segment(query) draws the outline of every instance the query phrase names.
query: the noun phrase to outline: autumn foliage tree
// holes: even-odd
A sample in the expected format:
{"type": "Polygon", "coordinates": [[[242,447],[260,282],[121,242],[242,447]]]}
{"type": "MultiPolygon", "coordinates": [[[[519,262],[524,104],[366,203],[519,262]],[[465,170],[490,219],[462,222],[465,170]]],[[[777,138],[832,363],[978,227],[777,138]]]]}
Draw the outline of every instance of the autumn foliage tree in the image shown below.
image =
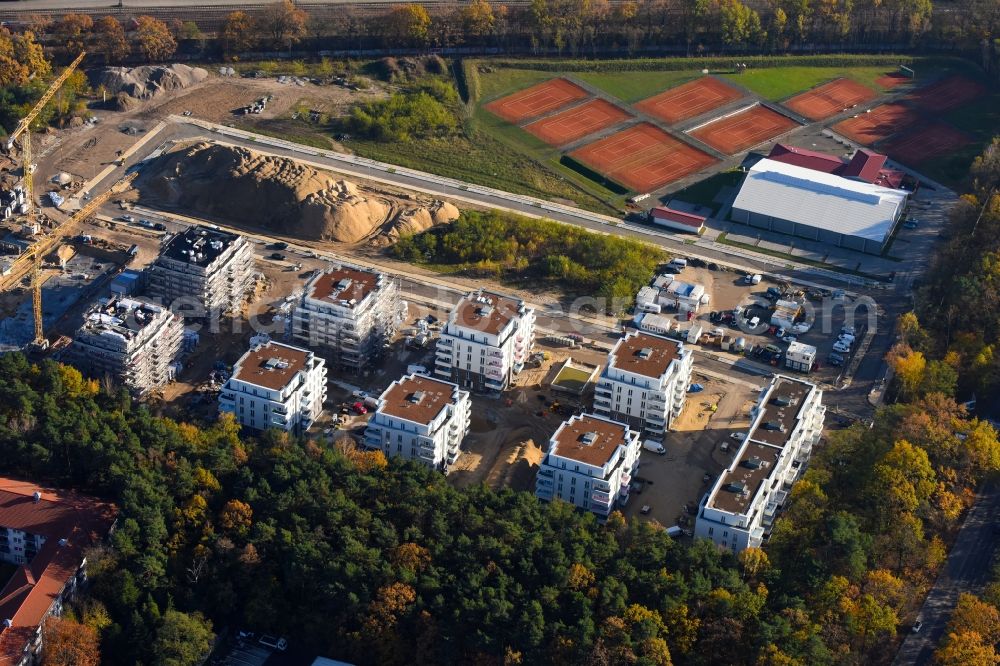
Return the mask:
{"type": "Polygon", "coordinates": [[[249,15],[242,11],[234,11],[227,15],[219,34],[223,52],[228,58],[232,58],[238,54],[245,52],[251,49],[255,41],[253,21],[249,15]]]}
{"type": "Polygon", "coordinates": [[[390,11],[385,24],[386,35],[397,44],[409,44],[421,46],[427,43],[430,35],[431,19],[426,9],[420,4],[404,4],[396,6],[390,11]]]}
{"type": "Polygon", "coordinates": [[[136,21],[136,28],[134,38],[135,48],[146,60],[154,62],[168,59],[174,54],[177,48],[177,42],[167,25],[162,21],[149,16],[140,16],[136,21]]]}
{"type": "Polygon", "coordinates": [[[97,666],[101,663],[98,634],[94,628],[69,619],[52,616],[45,621],[43,632],[43,666],[97,666]]]}
{"type": "Polygon", "coordinates": [[[54,32],[61,46],[70,54],[74,56],[87,48],[94,25],[93,19],[88,14],[70,14],[65,16],[55,24],[54,32]]]}
{"type": "Polygon", "coordinates": [[[291,44],[299,42],[307,33],[308,14],[294,5],[291,0],[282,0],[270,5],[261,12],[256,22],[258,30],[267,41],[275,48],[289,48],[291,44]]]}
{"type": "Polygon", "coordinates": [[[122,25],[114,16],[105,16],[96,23],[95,30],[95,42],[96,50],[103,55],[108,63],[120,63],[129,55],[131,48],[122,25]]]}

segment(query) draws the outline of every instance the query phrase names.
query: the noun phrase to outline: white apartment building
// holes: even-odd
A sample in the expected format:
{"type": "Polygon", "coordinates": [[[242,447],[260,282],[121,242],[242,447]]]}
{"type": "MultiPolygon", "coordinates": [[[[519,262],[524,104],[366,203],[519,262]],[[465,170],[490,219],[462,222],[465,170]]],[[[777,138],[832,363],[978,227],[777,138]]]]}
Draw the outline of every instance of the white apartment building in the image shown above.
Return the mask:
{"type": "Polygon", "coordinates": [[[303,293],[292,314],[292,336],[296,342],[316,350],[334,366],[358,372],[365,368],[379,356],[394,333],[401,303],[397,283],[382,273],[342,266],[315,275],[308,282],[303,293]]]}
{"type": "Polygon", "coordinates": [[[299,434],[304,433],[320,415],[327,393],[327,369],[324,361],[311,351],[275,342],[269,342],[251,348],[235,365],[232,375],[222,388],[219,399],[219,411],[232,413],[242,426],[260,431],[275,428],[299,434]]]}
{"type": "Polygon", "coordinates": [[[370,419],[365,434],[365,443],[368,448],[383,450],[387,457],[398,456],[417,461],[446,473],[459,457],[461,443],[469,431],[471,404],[469,393],[452,383],[417,374],[411,374],[393,382],[379,398],[377,408],[370,419]]]}
{"type": "Polygon", "coordinates": [[[618,341],[608,356],[607,364],[601,375],[595,390],[594,413],[625,423],[655,438],[662,437],[684,406],[693,368],[693,353],[681,342],[645,332],[631,331],[618,341]]]}
{"type": "Polygon", "coordinates": [[[547,501],[557,498],[594,513],[600,518],[606,518],[616,506],[623,506],[628,502],[631,479],[637,468],[640,450],[640,434],[623,424],[598,416],[586,414],[575,415],[560,425],[550,440],[548,451],[541,463],[536,479],[536,495],[540,500],[547,501]]]}
{"type": "Polygon", "coordinates": [[[111,377],[139,395],[162,386],[173,379],[175,370],[174,363],[181,350],[184,329],[182,319],[165,308],[140,300],[114,296],[100,301],[87,312],[84,323],[76,333],[71,345],[66,351],[66,360],[85,374],[96,378],[111,377]]]}
{"type": "Polygon", "coordinates": [[[187,310],[200,317],[213,312],[224,312],[239,309],[247,292],[252,287],[254,276],[254,257],[252,244],[244,237],[207,226],[197,225],[189,227],[166,242],[156,260],[148,269],[148,294],[163,305],[176,310],[187,310]]]}
{"type": "Polygon", "coordinates": [[[763,390],[751,416],[751,427],[731,465],[722,473],[702,500],[696,521],[695,536],[712,540],[719,546],[736,552],[762,544],[794,483],[802,473],[815,445],[821,438],[826,408],[822,404],[822,393],[814,384],[779,375],[763,390]]]}
{"type": "Polygon", "coordinates": [[[439,377],[476,390],[502,391],[508,387],[515,373],[519,372],[530,355],[534,342],[535,314],[533,309],[526,306],[523,301],[480,290],[469,294],[456,305],[442,329],[436,352],[435,374],[439,377]]]}

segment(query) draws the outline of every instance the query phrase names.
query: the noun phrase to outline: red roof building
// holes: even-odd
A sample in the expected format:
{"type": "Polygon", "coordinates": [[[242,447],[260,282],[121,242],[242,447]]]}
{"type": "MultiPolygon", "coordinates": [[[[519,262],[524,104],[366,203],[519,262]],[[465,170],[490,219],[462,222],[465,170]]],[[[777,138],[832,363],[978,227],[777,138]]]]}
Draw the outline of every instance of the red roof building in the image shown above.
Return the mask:
{"type": "Polygon", "coordinates": [[[61,613],[64,601],[73,596],[78,584],[85,580],[85,548],[107,536],[114,523],[117,510],[113,505],[71,492],[44,489],[26,482],[0,477],[0,560],[19,567],[0,591],[0,666],[23,666],[33,663],[41,647],[41,625],[48,615],[61,613]]]}
{"type": "Polygon", "coordinates": [[[859,181],[895,189],[899,188],[904,176],[902,172],[885,167],[886,156],[864,149],[857,150],[849,162],[837,156],[779,143],[772,148],[768,158],[776,161],[859,181]]]}
{"type": "Polygon", "coordinates": [[[702,216],[673,209],[668,207],[656,206],[650,210],[650,221],[656,224],[685,232],[694,233],[700,233],[704,226],[706,218],[702,216]]]}

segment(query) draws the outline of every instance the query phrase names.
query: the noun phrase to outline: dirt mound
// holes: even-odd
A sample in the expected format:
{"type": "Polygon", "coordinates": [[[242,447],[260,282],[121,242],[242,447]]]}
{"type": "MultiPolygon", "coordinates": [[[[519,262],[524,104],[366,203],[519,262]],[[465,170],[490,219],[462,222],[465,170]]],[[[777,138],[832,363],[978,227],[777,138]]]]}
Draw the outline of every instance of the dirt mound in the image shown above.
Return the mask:
{"type": "Polygon", "coordinates": [[[248,149],[201,142],[166,153],[160,157],[138,184],[142,197],[157,199],[170,206],[192,209],[209,217],[218,217],[308,239],[350,243],[366,240],[383,244],[398,237],[402,233],[412,233],[455,220],[459,211],[449,203],[439,202],[423,205],[369,192],[350,182],[289,159],[265,155],[248,149]]]}
{"type": "Polygon", "coordinates": [[[152,99],[168,92],[187,88],[206,79],[209,73],[204,69],[181,64],[132,67],[108,67],[92,71],[90,75],[91,84],[95,88],[102,86],[115,97],[120,110],[126,110],[134,107],[139,101],[152,99]]]}

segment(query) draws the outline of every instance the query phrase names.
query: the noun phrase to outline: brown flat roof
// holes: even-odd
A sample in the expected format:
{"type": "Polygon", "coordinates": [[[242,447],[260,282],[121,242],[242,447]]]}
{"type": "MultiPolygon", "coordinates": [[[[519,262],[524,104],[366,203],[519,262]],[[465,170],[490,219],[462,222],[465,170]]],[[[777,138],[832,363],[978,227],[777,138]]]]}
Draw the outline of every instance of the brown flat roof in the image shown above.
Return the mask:
{"type": "Polygon", "coordinates": [[[626,435],[627,425],[585,414],[580,416],[573,416],[561,426],[554,437],[556,446],[553,453],[562,457],[593,466],[602,467],[611,460],[618,447],[627,444],[626,435]]]}
{"type": "Polygon", "coordinates": [[[322,274],[313,281],[310,297],[319,300],[328,300],[333,302],[354,300],[359,303],[378,286],[378,273],[341,267],[322,274]]]}
{"type": "Polygon", "coordinates": [[[234,374],[234,379],[273,390],[280,390],[287,386],[299,371],[305,369],[310,352],[306,350],[274,342],[270,342],[247,352],[239,362],[234,374]]]}
{"type": "Polygon", "coordinates": [[[380,413],[426,425],[430,424],[447,404],[452,403],[454,392],[457,388],[454,384],[438,380],[422,375],[411,375],[402,378],[389,387],[380,398],[384,401],[380,408],[380,413]]]}
{"type": "Polygon", "coordinates": [[[760,487],[767,479],[781,453],[780,449],[750,441],[742,448],[739,459],[734,465],[732,471],[725,472],[711,500],[711,506],[716,509],[736,514],[743,514],[760,487]]]}
{"type": "Polygon", "coordinates": [[[800,413],[804,400],[812,388],[810,384],[782,377],[779,377],[768,394],[766,402],[763,406],[763,415],[759,420],[756,427],[749,433],[749,439],[765,443],[775,446],[782,447],[786,444],[800,413]]]}
{"type": "Polygon", "coordinates": [[[481,291],[466,296],[456,306],[455,324],[491,335],[496,335],[516,316],[521,305],[519,300],[489,292],[481,291]]]}
{"type": "Polygon", "coordinates": [[[614,367],[648,377],[659,378],[665,373],[671,362],[679,356],[680,348],[680,343],[669,339],[643,332],[637,334],[629,335],[619,340],[612,353],[614,367]]]}

